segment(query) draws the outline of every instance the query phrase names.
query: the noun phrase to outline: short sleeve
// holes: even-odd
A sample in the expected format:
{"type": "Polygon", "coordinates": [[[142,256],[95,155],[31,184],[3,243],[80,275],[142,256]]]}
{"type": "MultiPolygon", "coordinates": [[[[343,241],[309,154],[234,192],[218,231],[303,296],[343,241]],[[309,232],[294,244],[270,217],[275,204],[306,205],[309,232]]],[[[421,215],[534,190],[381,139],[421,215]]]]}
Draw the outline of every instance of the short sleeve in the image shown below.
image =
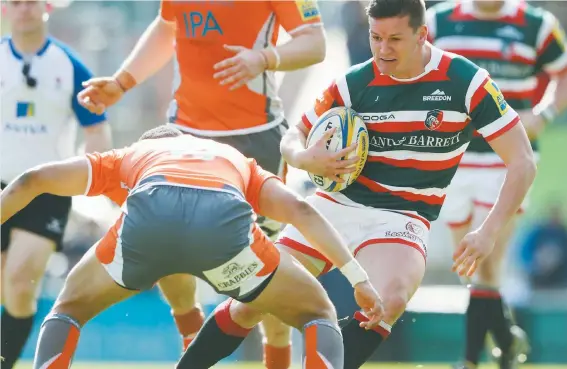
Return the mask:
{"type": "Polygon", "coordinates": [[[478,69],[471,82],[467,91],[466,98],[466,106],[468,113],[471,118],[471,123],[478,132],[488,141],[498,137],[510,129],[521,120],[515,110],[509,106],[498,86],[490,77],[487,71],[483,69],[478,69]]]}
{"type": "Polygon", "coordinates": [[[543,16],[542,23],[537,38],[537,54],[536,69],[541,70],[552,76],[559,75],[567,72],[567,60],[565,32],[561,25],[554,15],[549,12],[545,12],[543,16]]]}
{"type": "Polygon", "coordinates": [[[317,1],[313,0],[298,0],[294,1],[269,1],[275,13],[276,19],[290,35],[306,27],[319,26],[323,25],[317,1]]]}
{"type": "Polygon", "coordinates": [[[92,196],[105,195],[115,202],[121,199],[117,194],[121,187],[120,168],[122,160],[124,156],[124,150],[113,150],[102,153],[92,153],[86,154],[89,166],[89,174],[87,186],[85,193],[86,196],[92,196]]]}
{"type": "Polygon", "coordinates": [[[172,0],[161,0],[159,13],[162,19],[169,22],[174,22],[175,20],[175,15],[173,7],[172,0]]]}
{"type": "Polygon", "coordinates": [[[246,191],[246,198],[256,213],[260,212],[259,211],[259,197],[261,189],[264,183],[269,179],[273,178],[281,181],[281,179],[276,175],[265,170],[258,165],[256,161],[252,159],[248,159],[250,168],[250,177],[246,191]]]}
{"type": "Polygon", "coordinates": [[[345,76],[342,76],[331,83],[319,96],[315,101],[312,108],[306,111],[302,116],[302,121],[309,132],[313,126],[318,121],[319,117],[329,110],[335,107],[342,106],[350,107],[350,96],[345,76]]]}

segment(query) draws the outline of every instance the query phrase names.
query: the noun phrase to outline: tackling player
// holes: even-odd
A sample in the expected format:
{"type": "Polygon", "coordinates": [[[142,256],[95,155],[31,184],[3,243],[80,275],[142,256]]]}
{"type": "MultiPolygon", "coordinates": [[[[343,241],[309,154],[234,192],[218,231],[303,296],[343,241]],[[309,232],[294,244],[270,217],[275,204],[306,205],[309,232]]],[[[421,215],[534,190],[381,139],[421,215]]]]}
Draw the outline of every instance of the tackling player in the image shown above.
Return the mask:
{"type": "MultiPolygon", "coordinates": [[[[512,108],[516,109],[537,153],[538,147],[537,138],[545,125],[552,123],[556,116],[567,107],[567,60],[564,33],[557,19],[549,12],[520,0],[490,1],[466,1],[441,3],[427,11],[429,38],[437,47],[466,57],[488,71],[512,108]],[[542,72],[557,83],[552,100],[540,102],[532,109],[533,99],[542,72]]],[[[470,286],[470,300],[466,315],[466,347],[464,368],[474,369],[478,364],[487,332],[491,333],[502,354],[499,360],[501,369],[512,368],[518,355],[528,348],[524,332],[512,322],[511,315],[502,300],[499,290],[500,285],[501,265],[516,223],[516,215],[502,231],[496,243],[495,250],[479,268],[476,279],[470,286]]],[[[500,189],[507,174],[506,164],[481,135],[475,135],[465,153],[450,187],[440,218],[450,226],[455,244],[484,221],[497,200],[500,189]]],[[[517,214],[525,210],[526,200],[517,214]]],[[[437,99],[445,98],[438,94],[437,99]]]]}
{"type": "MultiPolygon", "coordinates": [[[[325,37],[317,3],[311,0],[283,1],[177,1],[162,0],[159,14],[140,39],[133,51],[113,77],[97,78],[85,83],[85,90],[78,95],[81,103],[91,111],[100,113],[120,99],[124,93],[144,81],[160,69],[174,56],[174,96],[168,111],[168,122],[185,132],[231,145],[248,157],[254,158],[266,170],[284,177],[283,164],[279,148],[281,138],[288,126],[284,119],[282,102],[278,96],[275,81],[275,71],[289,71],[303,68],[322,61],[325,55],[325,37]],[[291,41],[276,47],[280,25],[291,35],[291,41]]],[[[199,308],[195,308],[193,279],[182,276],[174,276],[160,282],[160,287],[172,306],[175,319],[187,345],[202,322],[202,314],[199,308]]],[[[285,369],[289,367],[291,349],[286,327],[272,326],[272,330],[266,332],[269,344],[265,348],[268,369],[285,369]]],[[[269,236],[276,237],[282,225],[260,216],[259,224],[269,236]]]]}
{"type": "MultiPolygon", "coordinates": [[[[305,333],[305,369],[341,368],[343,361],[342,338],[334,309],[322,286],[287,254],[279,251],[255,223],[256,213],[267,215],[278,221],[296,225],[315,246],[341,269],[355,289],[355,296],[361,307],[372,320],[364,327],[369,330],[380,321],[382,314],[381,300],[368,280],[368,276],[350,253],[339,235],[318,212],[292,192],[274,175],[266,171],[232,147],[187,135],[172,127],[162,126],[145,133],[137,143],[127,148],[51,162],[31,169],[17,177],[1,194],[1,218],[2,224],[43,192],[63,196],[85,195],[89,196],[106,195],[112,199],[123,194],[123,187],[130,189],[121,216],[102,239],[90,249],[70,273],[54,306],[42,325],[34,362],[34,369],[70,368],[82,326],[106,308],[152,286],[163,277],[178,273],[192,274],[208,283],[218,292],[248,304],[259,311],[271,314],[305,333]]],[[[208,322],[227,333],[242,334],[246,331],[233,324],[229,311],[232,299],[218,307],[208,322]]],[[[200,359],[183,356],[176,368],[209,368],[200,359]]],[[[215,351],[218,344],[231,344],[229,339],[208,348],[215,351]]]]}
{"type": "MultiPolygon", "coordinates": [[[[442,51],[428,43],[424,0],[372,0],[368,8],[370,40],[373,58],[351,68],[328,87],[298,124],[285,134],[281,147],[283,155],[289,165],[339,181],[341,174],[355,170],[349,161],[337,161],[334,153],[326,151],[324,143],[305,148],[306,136],[320,116],[332,107],[347,106],[357,111],[366,123],[369,133],[370,150],[367,163],[357,181],[339,193],[325,193],[320,191],[306,200],[325,216],[345,239],[352,253],[365,269],[384,301],[385,315],[375,330],[363,330],[359,325],[367,319],[362,311],[354,313],[342,327],[345,350],[345,369],[353,369],[361,367],[389,333],[423,279],[425,269],[430,223],[438,217],[450,183],[475,130],[484,137],[506,165],[508,172],[495,205],[484,222],[464,237],[455,253],[454,269],[461,275],[472,275],[480,263],[492,250],[502,230],[514,216],[535,177],[536,167],[528,138],[517,114],[507,103],[497,86],[486,71],[463,57],[442,51]]],[[[317,277],[333,268],[333,263],[322,255],[292,226],[286,226],[277,242],[317,277]]],[[[232,310],[235,322],[248,326],[257,317],[243,304],[238,303],[232,310]]],[[[213,338],[206,343],[204,330],[187,350],[213,344],[213,338]]]]}

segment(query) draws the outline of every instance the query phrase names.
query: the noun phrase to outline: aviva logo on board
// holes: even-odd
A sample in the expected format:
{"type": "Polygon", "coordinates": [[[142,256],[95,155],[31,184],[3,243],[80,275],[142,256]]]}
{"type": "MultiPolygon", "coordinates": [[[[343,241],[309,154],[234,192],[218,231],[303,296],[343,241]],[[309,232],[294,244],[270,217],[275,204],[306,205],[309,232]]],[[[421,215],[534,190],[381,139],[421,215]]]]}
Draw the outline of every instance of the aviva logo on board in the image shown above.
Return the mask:
{"type": "Polygon", "coordinates": [[[17,102],[16,112],[16,116],[17,118],[28,117],[33,117],[35,114],[35,104],[32,102],[24,102],[18,101],[20,102],[17,102]]]}

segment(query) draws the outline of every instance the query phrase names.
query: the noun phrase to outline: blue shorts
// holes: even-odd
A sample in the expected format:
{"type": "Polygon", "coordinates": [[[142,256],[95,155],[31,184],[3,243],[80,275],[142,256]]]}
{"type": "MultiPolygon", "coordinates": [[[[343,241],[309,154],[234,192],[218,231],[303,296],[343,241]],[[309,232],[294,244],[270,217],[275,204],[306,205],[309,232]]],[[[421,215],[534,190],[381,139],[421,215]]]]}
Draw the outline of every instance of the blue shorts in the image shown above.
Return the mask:
{"type": "Polygon", "coordinates": [[[163,277],[180,273],[193,275],[206,281],[219,293],[244,301],[250,301],[259,294],[267,284],[279,264],[279,252],[269,239],[262,233],[256,224],[253,210],[242,194],[230,186],[220,189],[197,188],[168,183],[160,176],[152,176],[141,183],[128,197],[122,214],[115,224],[99,242],[96,249],[97,257],[117,284],[129,289],[142,290],[150,288],[163,277]]]}

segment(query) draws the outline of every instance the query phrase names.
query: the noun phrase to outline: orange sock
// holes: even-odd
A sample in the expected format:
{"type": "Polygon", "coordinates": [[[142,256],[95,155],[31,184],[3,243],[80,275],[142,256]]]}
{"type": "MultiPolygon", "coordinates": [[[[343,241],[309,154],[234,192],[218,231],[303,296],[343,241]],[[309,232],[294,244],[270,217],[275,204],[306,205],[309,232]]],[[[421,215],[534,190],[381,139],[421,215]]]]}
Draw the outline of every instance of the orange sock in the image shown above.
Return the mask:
{"type": "Polygon", "coordinates": [[[205,318],[204,314],[199,306],[182,315],[177,315],[173,314],[174,319],[179,332],[181,334],[183,341],[183,349],[186,350],[189,345],[196,335],[202,326],[205,318]]]}
{"type": "Polygon", "coordinates": [[[267,369],[288,369],[291,365],[291,345],[283,347],[277,347],[266,344],[264,344],[264,364],[267,369]]]}

